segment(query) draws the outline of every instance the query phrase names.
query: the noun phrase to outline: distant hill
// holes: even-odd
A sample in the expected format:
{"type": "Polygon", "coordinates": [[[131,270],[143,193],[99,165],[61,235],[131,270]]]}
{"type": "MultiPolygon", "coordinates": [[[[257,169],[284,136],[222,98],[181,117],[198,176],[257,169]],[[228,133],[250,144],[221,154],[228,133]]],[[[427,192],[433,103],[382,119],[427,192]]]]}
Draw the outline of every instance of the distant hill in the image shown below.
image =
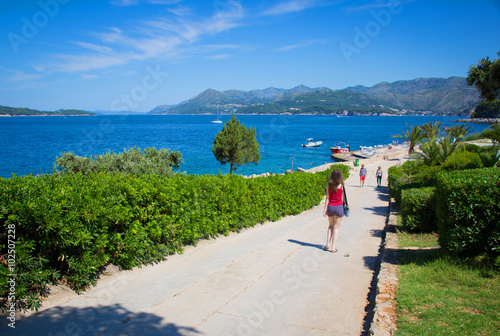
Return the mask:
{"type": "Polygon", "coordinates": [[[2,106],[0,106],[0,116],[60,116],[83,115],[95,115],[95,113],[85,111],[81,110],[69,109],[65,110],[63,109],[55,111],[41,111],[33,109],[2,106]]]}
{"type": "Polygon", "coordinates": [[[331,90],[327,88],[312,88],[302,85],[289,89],[270,88],[250,91],[234,90],[219,91],[211,89],[206,90],[195,97],[174,106],[159,106],[148,113],[153,114],[207,114],[232,112],[254,114],[284,113],[295,114],[301,113],[314,114],[425,114],[452,115],[469,115],[473,108],[480,102],[479,94],[475,88],[467,85],[465,78],[458,77],[447,78],[421,78],[413,80],[399,81],[392,83],[382,82],[370,87],[360,85],[339,90],[331,90]]]}
{"type": "Polygon", "coordinates": [[[152,114],[210,114],[219,112],[224,113],[236,111],[243,107],[261,104],[288,93],[301,93],[314,92],[325,88],[311,88],[301,85],[290,89],[268,88],[267,89],[246,91],[238,90],[233,90],[219,91],[211,89],[207,89],[195,97],[188,100],[177,105],[159,105],[148,113],[152,114]]]}
{"type": "Polygon", "coordinates": [[[344,89],[363,93],[377,98],[383,105],[398,109],[404,109],[417,112],[422,111],[428,111],[439,114],[457,114],[466,115],[470,113],[474,107],[478,105],[480,101],[478,92],[475,87],[468,86],[465,78],[459,77],[451,77],[447,79],[441,78],[421,78],[413,80],[399,81],[392,83],[383,82],[375,85],[369,88],[362,86],[351,87],[344,89]]]}

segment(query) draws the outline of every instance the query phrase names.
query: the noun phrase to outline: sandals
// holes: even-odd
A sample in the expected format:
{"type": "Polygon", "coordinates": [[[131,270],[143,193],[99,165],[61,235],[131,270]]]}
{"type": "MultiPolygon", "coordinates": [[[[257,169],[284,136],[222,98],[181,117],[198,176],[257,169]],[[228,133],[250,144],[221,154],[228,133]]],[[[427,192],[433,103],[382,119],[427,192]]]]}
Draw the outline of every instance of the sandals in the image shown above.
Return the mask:
{"type": "Polygon", "coordinates": [[[329,246],[325,245],[324,247],[323,245],[323,250],[325,251],[329,251],[333,253],[336,253],[337,251],[337,249],[333,249],[331,250],[329,246]]]}

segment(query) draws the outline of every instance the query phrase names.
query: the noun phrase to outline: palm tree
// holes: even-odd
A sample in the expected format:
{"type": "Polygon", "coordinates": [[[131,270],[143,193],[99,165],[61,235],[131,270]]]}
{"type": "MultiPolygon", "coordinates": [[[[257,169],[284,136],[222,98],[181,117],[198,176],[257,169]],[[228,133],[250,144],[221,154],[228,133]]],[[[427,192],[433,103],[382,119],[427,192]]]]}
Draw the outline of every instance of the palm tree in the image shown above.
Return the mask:
{"type": "Polygon", "coordinates": [[[459,142],[453,141],[449,134],[438,142],[430,142],[425,144],[421,146],[422,153],[420,155],[426,165],[432,166],[439,165],[445,162],[448,157],[458,148],[459,142]]]}
{"type": "Polygon", "coordinates": [[[461,126],[455,125],[451,127],[444,128],[444,132],[452,138],[454,139],[454,142],[458,142],[463,140],[464,137],[470,133],[471,133],[472,127],[465,124],[459,125],[461,126]]]}
{"type": "Polygon", "coordinates": [[[414,126],[406,124],[408,130],[404,131],[400,130],[401,134],[397,134],[392,136],[392,137],[397,138],[401,138],[407,142],[409,143],[409,150],[408,154],[412,154],[414,151],[414,147],[423,140],[423,134],[422,129],[418,126],[414,126]]]}
{"type": "Polygon", "coordinates": [[[421,126],[424,135],[424,139],[428,139],[430,143],[434,142],[438,139],[441,132],[441,127],[443,123],[444,122],[439,122],[435,120],[434,122],[430,122],[421,126]]]}

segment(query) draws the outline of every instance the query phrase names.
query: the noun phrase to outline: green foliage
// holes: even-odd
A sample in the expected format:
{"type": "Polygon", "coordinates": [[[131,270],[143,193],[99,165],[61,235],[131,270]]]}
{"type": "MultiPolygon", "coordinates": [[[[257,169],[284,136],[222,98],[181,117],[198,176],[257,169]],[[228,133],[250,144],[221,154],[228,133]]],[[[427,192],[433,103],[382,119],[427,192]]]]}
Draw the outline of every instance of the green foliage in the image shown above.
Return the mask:
{"type": "Polygon", "coordinates": [[[401,205],[402,227],[406,230],[412,232],[433,232],[437,230],[437,223],[435,215],[435,187],[426,187],[424,188],[415,188],[402,190],[401,195],[401,205]]]}
{"type": "MultiPolygon", "coordinates": [[[[500,98],[500,58],[492,61],[487,57],[482,59],[475,65],[469,67],[467,82],[470,86],[475,85],[479,91],[482,99],[486,101],[492,101],[500,98]]],[[[500,57],[500,52],[498,54],[500,57]]]]}
{"type": "Polygon", "coordinates": [[[472,152],[465,150],[460,150],[455,152],[447,158],[443,164],[443,169],[448,171],[459,170],[471,169],[482,168],[484,167],[481,157],[478,153],[472,152]]]}
{"type": "Polygon", "coordinates": [[[414,151],[414,147],[424,139],[424,135],[422,129],[420,128],[422,127],[410,125],[409,127],[406,123],[407,129],[406,131],[400,130],[401,134],[398,134],[391,136],[397,138],[401,138],[409,144],[409,154],[412,154],[414,151]]]}
{"type": "Polygon", "coordinates": [[[401,195],[403,190],[417,188],[435,186],[438,174],[443,168],[439,166],[430,166],[414,161],[408,161],[398,168],[394,166],[389,168],[388,175],[389,192],[391,197],[395,198],[397,204],[401,206],[401,195]]]}
{"type": "Polygon", "coordinates": [[[155,174],[159,175],[172,176],[173,172],[173,168],[179,168],[182,158],[180,152],[171,151],[168,149],[147,148],[143,151],[135,146],[118,154],[109,151],[104,155],[85,157],[78,156],[72,153],[62,153],[61,156],[56,158],[55,170],[60,172],[69,173],[79,173],[86,174],[103,172],[127,174],[155,174]]]}
{"type": "MultiPolygon", "coordinates": [[[[15,177],[0,180],[0,256],[6,257],[8,247],[7,233],[9,228],[16,228],[16,271],[19,276],[16,283],[16,304],[19,309],[36,309],[47,292],[47,285],[61,278],[75,290],[83,290],[94,284],[101,268],[111,263],[126,269],[162,260],[166,255],[182,251],[185,245],[194,244],[201,239],[240,230],[269,220],[274,221],[284,216],[297,214],[319,204],[324,195],[326,183],[332,171],[327,171],[315,174],[298,173],[248,179],[234,175],[206,175],[198,176],[177,174],[169,178],[159,175],[130,175],[103,173],[45,175],[41,177],[15,177]]],[[[6,309],[8,288],[6,282],[9,272],[6,263],[0,263],[0,308],[6,309]]],[[[349,169],[344,165],[337,165],[331,168],[340,168],[347,179],[349,169]]]]}
{"type": "Polygon", "coordinates": [[[481,132],[481,138],[486,139],[491,139],[496,145],[500,144],[500,127],[499,123],[494,123],[496,124],[493,124],[489,127],[481,132]]]}
{"type": "Polygon", "coordinates": [[[471,115],[472,118],[499,118],[500,116],[500,100],[496,100],[492,101],[486,101],[479,104],[471,115]]]}
{"type": "Polygon", "coordinates": [[[212,150],[217,160],[223,165],[229,162],[230,166],[230,175],[238,166],[253,163],[258,164],[260,159],[259,146],[256,140],[256,136],[255,129],[251,128],[247,129],[244,124],[240,124],[240,123],[233,113],[231,119],[223,125],[223,128],[215,137],[212,150]]]}
{"type": "Polygon", "coordinates": [[[441,138],[439,142],[435,141],[423,144],[420,148],[422,152],[418,154],[419,158],[422,159],[425,164],[429,166],[434,166],[443,164],[455,151],[459,146],[460,142],[457,141],[453,142],[450,135],[448,135],[442,138],[441,138]]]}
{"type": "Polygon", "coordinates": [[[452,142],[457,142],[461,141],[471,132],[472,128],[472,127],[465,124],[461,124],[463,125],[455,125],[451,127],[444,127],[444,132],[451,138],[455,140],[452,142]]]}
{"type": "Polygon", "coordinates": [[[440,244],[446,250],[465,256],[474,256],[485,253],[491,256],[500,256],[500,206],[500,168],[483,168],[479,169],[448,172],[439,175],[436,190],[436,205],[438,221],[438,229],[440,244]]]}
{"type": "Polygon", "coordinates": [[[423,137],[429,141],[429,143],[434,143],[439,137],[442,131],[441,127],[442,129],[443,122],[433,121],[435,122],[430,122],[419,127],[422,129],[423,137]]]}

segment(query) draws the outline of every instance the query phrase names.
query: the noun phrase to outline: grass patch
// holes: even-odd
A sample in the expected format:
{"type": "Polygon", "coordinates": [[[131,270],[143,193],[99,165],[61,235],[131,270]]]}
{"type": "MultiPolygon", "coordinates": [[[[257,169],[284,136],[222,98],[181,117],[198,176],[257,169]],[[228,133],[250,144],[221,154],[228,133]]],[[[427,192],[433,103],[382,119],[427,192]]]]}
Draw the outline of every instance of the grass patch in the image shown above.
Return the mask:
{"type": "MultiPolygon", "coordinates": [[[[418,249],[427,248],[435,248],[439,247],[438,238],[437,233],[414,233],[408,232],[403,229],[397,227],[398,239],[398,244],[400,249],[408,248],[412,247],[413,248],[420,248],[418,249]]],[[[397,215],[398,223],[401,223],[401,215],[397,215]]]]}
{"type": "MultiPolygon", "coordinates": [[[[491,266],[485,265],[484,260],[479,259],[469,260],[462,260],[454,258],[437,249],[430,250],[410,250],[399,252],[399,287],[397,293],[398,327],[395,335],[500,335],[500,272],[491,266]]],[[[438,247],[436,234],[411,234],[398,230],[400,248],[409,247],[438,247]]]]}

